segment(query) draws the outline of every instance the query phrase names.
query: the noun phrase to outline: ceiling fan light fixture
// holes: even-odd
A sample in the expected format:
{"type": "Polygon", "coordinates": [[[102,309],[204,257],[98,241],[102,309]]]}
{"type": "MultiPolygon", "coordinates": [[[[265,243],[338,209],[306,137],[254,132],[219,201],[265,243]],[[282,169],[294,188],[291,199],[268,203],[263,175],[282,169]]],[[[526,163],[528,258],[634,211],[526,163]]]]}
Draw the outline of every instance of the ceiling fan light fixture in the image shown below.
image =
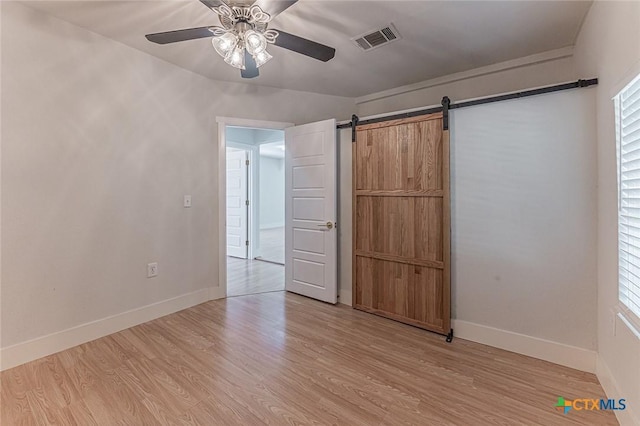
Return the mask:
{"type": "Polygon", "coordinates": [[[253,56],[255,60],[256,64],[256,67],[260,67],[270,60],[272,59],[272,55],[271,55],[265,50],[262,51],[254,55],[253,56]]]}
{"type": "Polygon", "coordinates": [[[258,68],[272,59],[272,55],[267,52],[267,48],[270,44],[325,62],[331,60],[335,55],[335,49],[325,45],[279,30],[269,29],[268,25],[274,17],[297,2],[299,0],[266,0],[259,2],[268,10],[264,11],[260,5],[247,6],[247,2],[234,1],[230,7],[226,0],[200,0],[208,9],[213,10],[218,16],[221,26],[211,26],[185,29],[149,34],[145,36],[149,41],[160,45],[212,37],[212,46],[227,64],[242,70],[241,78],[254,78],[259,76],[258,68]]]}
{"type": "Polygon", "coordinates": [[[225,62],[230,65],[236,68],[241,69],[245,69],[245,61],[244,48],[238,44],[225,58],[225,62]]]}
{"type": "Polygon", "coordinates": [[[266,50],[267,44],[267,40],[263,34],[254,30],[250,30],[245,33],[244,37],[245,43],[245,47],[251,55],[256,55],[266,50]]]}
{"type": "Polygon", "coordinates": [[[228,32],[220,36],[212,38],[212,44],[217,53],[225,59],[233,50],[237,46],[238,40],[237,36],[230,32],[228,32]]]}

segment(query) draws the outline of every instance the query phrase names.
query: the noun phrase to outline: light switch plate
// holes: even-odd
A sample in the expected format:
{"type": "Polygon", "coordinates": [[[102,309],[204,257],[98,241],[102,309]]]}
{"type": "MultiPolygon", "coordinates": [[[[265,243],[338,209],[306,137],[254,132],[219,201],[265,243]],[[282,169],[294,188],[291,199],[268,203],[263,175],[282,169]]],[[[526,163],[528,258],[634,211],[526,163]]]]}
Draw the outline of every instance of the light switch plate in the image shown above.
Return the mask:
{"type": "Polygon", "coordinates": [[[147,277],[149,278],[154,277],[158,275],[158,263],[156,262],[152,262],[154,263],[149,263],[147,266],[147,277]]]}
{"type": "Polygon", "coordinates": [[[191,195],[185,195],[184,198],[184,206],[185,208],[189,208],[192,206],[192,202],[191,195]]]}

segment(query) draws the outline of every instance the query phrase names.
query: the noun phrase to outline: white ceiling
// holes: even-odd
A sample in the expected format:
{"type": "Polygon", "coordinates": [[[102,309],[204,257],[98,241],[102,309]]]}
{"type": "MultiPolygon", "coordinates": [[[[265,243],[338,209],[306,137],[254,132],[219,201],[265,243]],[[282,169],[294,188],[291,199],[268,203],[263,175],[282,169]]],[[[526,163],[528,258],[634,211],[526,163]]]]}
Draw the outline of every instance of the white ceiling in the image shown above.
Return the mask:
{"type": "Polygon", "coordinates": [[[250,80],[241,80],[238,70],[231,68],[215,53],[208,38],[167,45],[158,45],[148,42],[143,35],[149,33],[218,24],[216,15],[196,0],[95,1],[26,1],[25,4],[215,80],[229,81],[352,97],[361,96],[404,85],[572,45],[592,2],[574,1],[337,1],[301,0],[273,20],[270,26],[335,47],[338,52],[333,60],[323,63],[274,46],[269,49],[275,58],[260,69],[260,77],[250,80]],[[353,43],[350,39],[367,31],[378,29],[392,22],[404,39],[365,53],[353,43]]]}
{"type": "MultiPolygon", "coordinates": [[[[284,130],[263,129],[232,126],[226,126],[226,139],[228,143],[240,143],[244,145],[250,145],[259,146],[259,155],[275,158],[284,158],[284,130]]],[[[231,150],[236,148],[227,148],[231,150]]]]}

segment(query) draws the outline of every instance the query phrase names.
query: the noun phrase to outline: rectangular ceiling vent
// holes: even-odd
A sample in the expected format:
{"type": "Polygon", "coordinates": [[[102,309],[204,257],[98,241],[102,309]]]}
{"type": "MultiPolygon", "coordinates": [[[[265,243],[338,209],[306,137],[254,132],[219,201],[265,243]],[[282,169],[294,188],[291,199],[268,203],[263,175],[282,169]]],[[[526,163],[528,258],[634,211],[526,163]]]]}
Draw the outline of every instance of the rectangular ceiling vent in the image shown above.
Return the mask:
{"type": "Polygon", "coordinates": [[[371,31],[351,39],[362,49],[366,51],[374,49],[399,39],[402,38],[393,24],[389,24],[389,25],[379,30],[371,31]]]}

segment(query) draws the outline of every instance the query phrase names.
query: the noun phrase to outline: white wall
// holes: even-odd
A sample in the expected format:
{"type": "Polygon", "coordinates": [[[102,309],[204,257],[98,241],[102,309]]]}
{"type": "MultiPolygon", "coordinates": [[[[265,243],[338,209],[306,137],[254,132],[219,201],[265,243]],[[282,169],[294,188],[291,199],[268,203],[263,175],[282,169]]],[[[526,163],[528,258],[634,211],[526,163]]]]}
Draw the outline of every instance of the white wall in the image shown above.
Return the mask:
{"type": "Polygon", "coordinates": [[[284,180],[284,159],[260,155],[260,160],[259,171],[260,177],[259,184],[260,200],[259,204],[260,224],[260,229],[280,227],[284,226],[285,215],[284,180]]]}
{"type": "Polygon", "coordinates": [[[2,144],[3,250],[2,310],[3,348],[52,333],[171,298],[207,289],[213,283],[214,227],[209,218],[215,214],[211,201],[216,177],[208,164],[214,153],[212,139],[215,129],[210,103],[211,89],[206,80],[143,54],[17,4],[3,4],[2,96],[3,110],[2,144]],[[159,277],[146,279],[146,263],[159,262],[159,277]],[[193,195],[193,209],[182,209],[183,194],[193,195]]]}
{"type": "Polygon", "coordinates": [[[474,98],[527,89],[570,81],[592,76],[578,76],[575,71],[574,59],[570,56],[525,65],[527,60],[536,61],[546,57],[553,57],[558,55],[548,55],[544,54],[465,72],[442,79],[436,79],[418,84],[426,87],[415,90],[411,90],[394,95],[367,96],[357,100],[357,113],[360,117],[432,105],[439,105],[444,96],[448,96],[453,102],[474,98]]]}
{"type": "Polygon", "coordinates": [[[352,169],[352,143],[351,139],[352,135],[351,128],[343,129],[337,131],[337,139],[339,160],[338,165],[339,170],[338,179],[338,222],[337,226],[338,236],[338,272],[339,302],[348,305],[352,305],[352,224],[353,220],[352,169]]]}
{"type": "Polygon", "coordinates": [[[595,2],[588,13],[576,43],[575,54],[576,66],[580,73],[598,76],[597,97],[597,149],[598,163],[597,182],[598,246],[597,265],[598,323],[597,327],[599,360],[598,375],[610,398],[627,398],[627,410],[616,413],[622,424],[640,425],[640,339],[623,323],[615,316],[618,299],[617,248],[617,183],[614,111],[611,99],[632,77],[640,72],[640,2],[595,2]]]}
{"type": "MultiPolygon", "coordinates": [[[[2,103],[0,99],[0,347],[1,349],[2,335],[2,286],[2,246],[1,242],[2,236],[2,184],[1,186],[2,167],[2,103]]],[[[3,6],[1,1],[0,3],[0,84],[2,80],[2,68],[1,64],[2,52],[2,40],[1,36],[2,32],[2,26],[3,6]]],[[[3,363],[2,360],[2,352],[0,349],[0,371],[2,368],[3,363]]],[[[0,97],[1,99],[1,88],[0,86],[0,97]]]]}
{"type": "Polygon", "coordinates": [[[302,123],[333,117],[348,117],[355,107],[351,99],[237,84],[214,82],[123,45],[18,4],[4,1],[2,7],[2,313],[2,369],[216,296],[217,292],[217,165],[216,115],[302,123]],[[146,279],[146,263],[159,262],[159,277],[146,279]],[[182,205],[183,194],[192,194],[194,207],[185,210],[182,205]]]}
{"type": "MultiPolygon", "coordinates": [[[[596,269],[595,126],[593,122],[595,90],[581,89],[455,110],[451,112],[452,266],[452,314],[458,328],[484,326],[591,351],[596,350],[596,269]]],[[[595,369],[595,355],[586,353],[587,369],[595,369]]],[[[581,360],[574,359],[576,368],[581,360]]]]}

